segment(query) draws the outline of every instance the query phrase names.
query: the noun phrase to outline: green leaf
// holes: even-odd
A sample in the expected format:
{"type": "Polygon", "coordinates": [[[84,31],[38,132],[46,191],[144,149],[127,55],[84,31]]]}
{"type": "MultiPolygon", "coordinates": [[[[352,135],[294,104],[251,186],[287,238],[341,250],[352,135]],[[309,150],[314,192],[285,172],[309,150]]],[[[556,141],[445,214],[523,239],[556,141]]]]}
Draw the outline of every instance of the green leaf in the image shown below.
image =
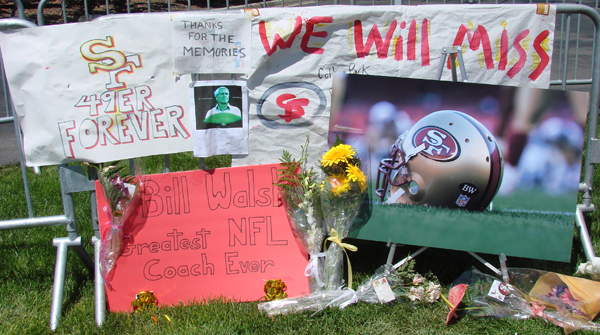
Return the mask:
{"type": "Polygon", "coordinates": [[[340,139],[338,134],[337,136],[336,134],[336,139],[332,146],[333,147],[335,147],[339,145],[343,144],[340,139]]]}

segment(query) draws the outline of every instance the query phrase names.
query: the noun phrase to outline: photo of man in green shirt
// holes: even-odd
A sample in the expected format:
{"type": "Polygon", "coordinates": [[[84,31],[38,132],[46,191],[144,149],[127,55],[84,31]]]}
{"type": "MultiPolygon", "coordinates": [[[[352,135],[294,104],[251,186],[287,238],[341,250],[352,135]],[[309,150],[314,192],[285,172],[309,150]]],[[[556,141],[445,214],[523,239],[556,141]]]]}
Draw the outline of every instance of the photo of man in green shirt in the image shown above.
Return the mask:
{"type": "Polygon", "coordinates": [[[214,92],[214,96],[216,100],[217,104],[206,112],[203,122],[207,127],[205,128],[225,127],[229,128],[234,127],[242,127],[242,112],[238,107],[230,105],[230,92],[228,88],[224,86],[220,86],[214,92]]]}

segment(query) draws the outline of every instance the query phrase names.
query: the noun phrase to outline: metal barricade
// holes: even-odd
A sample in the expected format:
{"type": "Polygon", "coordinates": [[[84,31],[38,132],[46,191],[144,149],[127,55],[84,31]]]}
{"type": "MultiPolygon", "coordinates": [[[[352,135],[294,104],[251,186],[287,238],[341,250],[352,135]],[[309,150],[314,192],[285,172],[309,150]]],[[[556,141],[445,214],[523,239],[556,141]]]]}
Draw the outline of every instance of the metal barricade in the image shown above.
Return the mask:
{"type": "MultiPolygon", "coordinates": [[[[65,166],[59,166],[59,175],[61,183],[61,195],[63,202],[64,215],[41,217],[34,217],[25,161],[20,126],[16,119],[7,84],[3,64],[0,63],[7,116],[0,119],[0,123],[6,123],[13,122],[17,141],[29,218],[0,221],[0,230],[24,229],[54,226],[66,226],[68,237],[53,238],[53,244],[57,249],[51,310],[50,329],[55,330],[58,324],[62,308],[62,303],[67,255],[68,247],[72,247],[88,269],[92,272],[94,271],[94,263],[86,250],[82,245],[81,238],[78,234],[73,197],[73,193],[94,190],[94,182],[87,179],[80,166],[71,167],[65,166]]],[[[21,19],[5,19],[0,21],[0,29],[36,27],[34,23],[21,19]]]]}
{"type": "MultiPolygon", "coordinates": [[[[582,195],[582,201],[577,207],[575,224],[579,231],[583,248],[587,259],[591,260],[596,257],[583,214],[593,212],[595,208],[591,198],[593,188],[595,164],[600,163],[600,145],[597,138],[598,122],[598,112],[600,105],[600,53],[595,48],[600,42],[600,16],[596,8],[588,7],[580,1],[576,4],[557,4],[557,13],[561,15],[555,31],[555,44],[559,44],[559,53],[554,53],[551,85],[565,89],[569,86],[580,85],[591,92],[588,114],[585,160],[583,164],[583,174],[579,188],[582,195]],[[592,23],[594,31],[593,39],[581,41],[581,31],[587,29],[592,23]],[[583,63],[591,65],[589,77],[581,77],[582,73],[579,66],[583,63]],[[584,47],[592,51],[586,56],[579,54],[584,47]],[[582,21],[586,16],[590,22],[582,21]]],[[[54,330],[58,324],[61,312],[67,249],[72,246],[89,270],[95,273],[95,296],[96,322],[99,327],[103,323],[105,315],[105,298],[104,283],[99,271],[100,243],[96,207],[92,206],[93,227],[95,234],[93,241],[95,252],[95,263],[81,244],[81,238],[78,234],[73,205],[73,193],[87,191],[95,204],[94,182],[90,180],[79,166],[59,166],[59,173],[63,201],[64,215],[45,217],[34,217],[30,197],[27,196],[29,215],[27,219],[0,221],[0,230],[19,229],[62,225],[66,227],[68,236],[54,239],[53,243],[57,250],[50,327],[54,330]]],[[[0,123],[14,122],[19,145],[21,165],[25,192],[29,193],[28,184],[19,126],[15,119],[7,85],[2,70],[4,90],[8,115],[0,119],[0,123]]],[[[322,1],[303,3],[299,0],[291,4],[283,0],[258,3],[250,5],[246,0],[245,7],[302,6],[316,6],[330,4],[340,4],[340,0],[322,1]]],[[[16,0],[20,19],[8,19],[0,20],[0,29],[35,26],[31,22],[24,20],[23,7],[20,0],[16,0]]],[[[40,0],[37,11],[37,19],[39,26],[44,24],[44,6],[48,0],[40,0]]],[[[377,4],[412,5],[411,0],[383,0],[377,4]]],[[[360,1],[350,0],[350,5],[376,5],[375,0],[360,1]]],[[[449,3],[445,0],[434,1],[424,0],[418,4],[449,3]]],[[[479,1],[468,1],[468,3],[487,4],[499,3],[499,1],[479,1]]],[[[85,19],[92,19],[85,0],[85,19]]],[[[64,23],[68,22],[63,0],[62,5],[64,23]]],[[[165,170],[169,171],[169,156],[165,155],[165,170]]],[[[106,13],[109,14],[109,2],[106,0],[106,13]]],[[[191,0],[188,0],[188,10],[192,9],[191,0]]],[[[127,0],[127,12],[130,12],[130,2],[127,0]]],[[[167,0],[169,12],[171,9],[171,1],[167,0]]],[[[148,0],[148,12],[151,12],[151,4],[148,0]]],[[[210,9],[210,0],[207,0],[207,8],[210,9]]],[[[90,179],[94,179],[93,173],[90,173],[90,179]]],[[[231,8],[227,0],[227,9],[231,8]]]]}

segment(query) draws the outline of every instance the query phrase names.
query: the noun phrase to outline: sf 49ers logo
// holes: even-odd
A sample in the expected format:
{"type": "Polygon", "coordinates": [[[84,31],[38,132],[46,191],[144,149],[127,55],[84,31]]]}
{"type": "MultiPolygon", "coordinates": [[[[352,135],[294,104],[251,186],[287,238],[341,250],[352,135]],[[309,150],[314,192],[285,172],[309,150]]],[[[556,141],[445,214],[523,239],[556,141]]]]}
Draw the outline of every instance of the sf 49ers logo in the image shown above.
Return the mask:
{"type": "Polygon", "coordinates": [[[417,147],[422,144],[425,144],[425,149],[420,153],[428,158],[439,161],[450,161],[456,159],[460,153],[460,148],[456,139],[448,132],[441,128],[431,126],[427,126],[418,130],[413,137],[413,145],[417,147]]]}
{"type": "Polygon", "coordinates": [[[113,36],[107,36],[106,39],[96,39],[90,40],[82,44],[80,48],[81,57],[88,62],[89,72],[93,75],[102,72],[108,73],[109,77],[109,82],[105,86],[107,90],[119,90],[127,88],[127,84],[119,78],[121,74],[132,74],[136,68],[142,68],[142,62],[141,56],[137,54],[133,55],[126,55],[121,51],[115,50],[116,46],[113,36]]]}

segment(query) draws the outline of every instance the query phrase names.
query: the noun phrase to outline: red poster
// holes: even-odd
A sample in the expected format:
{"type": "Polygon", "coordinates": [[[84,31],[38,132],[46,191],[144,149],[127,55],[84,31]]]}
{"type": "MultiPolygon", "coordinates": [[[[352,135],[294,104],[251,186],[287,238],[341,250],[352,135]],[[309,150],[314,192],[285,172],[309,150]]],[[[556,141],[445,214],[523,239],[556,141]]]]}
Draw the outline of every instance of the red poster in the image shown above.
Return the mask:
{"type": "MultiPolygon", "coordinates": [[[[276,180],[276,164],[266,165],[171,173],[144,176],[141,205],[126,225],[123,251],[110,275],[110,288],[107,284],[107,297],[110,311],[132,311],[131,303],[140,291],[153,291],[160,305],[185,304],[210,298],[225,297],[240,301],[250,301],[257,300],[264,296],[264,284],[269,279],[281,279],[286,284],[288,296],[296,296],[309,292],[308,283],[304,271],[307,261],[295,241],[283,207],[280,202],[277,189],[273,184],[276,180]]],[[[97,182],[99,217],[103,234],[109,229],[108,217],[103,209],[106,203],[97,182]]]]}

